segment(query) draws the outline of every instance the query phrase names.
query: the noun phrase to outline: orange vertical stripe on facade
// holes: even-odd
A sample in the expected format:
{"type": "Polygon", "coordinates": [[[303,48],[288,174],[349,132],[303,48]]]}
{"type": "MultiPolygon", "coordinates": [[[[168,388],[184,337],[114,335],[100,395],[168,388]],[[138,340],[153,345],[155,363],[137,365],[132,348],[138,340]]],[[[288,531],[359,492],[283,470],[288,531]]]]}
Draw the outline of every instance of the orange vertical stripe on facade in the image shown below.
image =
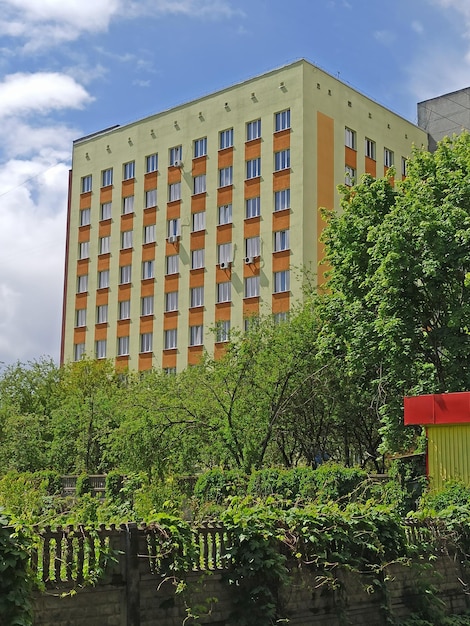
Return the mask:
{"type": "Polygon", "coordinates": [[[97,269],[97,271],[101,271],[108,270],[110,266],[110,255],[108,252],[107,254],[101,255],[98,256],[97,269]]]}
{"type": "Polygon", "coordinates": [[[121,250],[119,254],[119,266],[123,266],[131,264],[132,260],[132,249],[128,249],[124,250],[121,250]]]}
{"type": "Polygon", "coordinates": [[[95,341],[105,340],[107,337],[107,324],[102,324],[95,326],[95,341]]]}
{"type": "Polygon", "coordinates": [[[221,269],[217,264],[216,271],[216,283],[223,282],[231,280],[231,268],[221,269]]]}
{"type": "Polygon", "coordinates": [[[148,370],[152,368],[153,353],[149,352],[150,353],[143,353],[139,354],[139,360],[138,367],[139,371],[144,371],[148,370]]]}
{"type": "Polygon", "coordinates": [[[216,241],[217,245],[223,244],[224,243],[228,243],[232,241],[232,224],[226,224],[217,227],[216,241]]]}
{"type": "Polygon", "coordinates": [[[255,276],[259,276],[260,272],[260,259],[258,258],[252,263],[248,263],[244,264],[243,271],[243,277],[245,278],[249,278],[255,276]]]}
{"type": "Polygon", "coordinates": [[[167,213],[166,217],[168,220],[171,219],[176,219],[180,217],[181,209],[181,200],[176,200],[178,201],[174,201],[167,204],[167,213]]]}
{"type": "Polygon", "coordinates": [[[131,293],[131,285],[129,284],[125,284],[123,285],[118,285],[118,301],[120,302],[125,301],[130,299],[131,293]]]}
{"type": "Polygon", "coordinates": [[[139,330],[140,328],[140,333],[149,333],[153,332],[154,320],[153,316],[147,316],[149,317],[144,317],[140,319],[140,323],[139,330]]]}
{"type": "Polygon", "coordinates": [[[158,182],[158,173],[156,172],[152,172],[144,175],[144,191],[148,191],[157,188],[158,182]]]}
{"type": "Polygon", "coordinates": [[[77,276],[82,276],[86,274],[88,274],[89,268],[89,259],[83,259],[77,261],[77,276]]]}
{"type": "Polygon", "coordinates": [[[131,213],[130,214],[126,214],[121,216],[121,225],[120,229],[122,233],[124,231],[131,230],[133,227],[134,215],[135,214],[131,213]]]}
{"type": "Polygon", "coordinates": [[[230,320],[231,314],[232,302],[227,302],[225,303],[219,303],[215,305],[215,322],[222,321],[230,320]]]}
{"type": "MultiPolygon", "coordinates": [[[[317,112],[317,219],[317,264],[324,258],[325,254],[324,245],[319,239],[325,225],[324,221],[321,214],[320,208],[334,209],[335,197],[334,160],[334,120],[321,112],[317,112]]],[[[325,281],[324,273],[327,269],[318,267],[318,282],[321,286],[325,281]]]]}
{"type": "Polygon", "coordinates": [[[91,206],[91,196],[92,196],[91,192],[87,192],[80,195],[79,207],[80,211],[81,209],[90,208],[91,206]]]}
{"type": "Polygon", "coordinates": [[[286,149],[290,147],[290,139],[291,129],[284,129],[286,130],[276,132],[273,136],[273,151],[275,152],[286,149]]]}
{"type": "Polygon", "coordinates": [[[111,232],[111,220],[107,220],[99,223],[98,231],[98,235],[99,237],[103,237],[110,236],[111,232]]]}
{"type": "Polygon", "coordinates": [[[202,156],[197,158],[193,159],[192,164],[192,169],[191,173],[193,177],[202,175],[206,173],[206,164],[207,158],[206,156],[202,156]]]}
{"type": "Polygon", "coordinates": [[[96,306],[99,306],[108,304],[108,297],[109,295],[107,291],[102,292],[98,291],[96,295],[96,306]]]}
{"type": "Polygon", "coordinates": [[[218,151],[218,167],[219,169],[231,166],[233,163],[233,148],[231,147],[226,149],[218,151]]]}
{"type": "Polygon", "coordinates": [[[83,226],[79,228],[78,238],[78,242],[81,243],[85,242],[90,240],[90,231],[91,227],[89,225],[87,226],[83,226]]]}
{"type": "Polygon", "coordinates": [[[245,181],[244,186],[245,198],[252,198],[260,196],[260,178],[258,177],[245,181]]]}
{"type": "Polygon", "coordinates": [[[204,312],[204,308],[202,307],[196,307],[198,308],[191,309],[189,310],[188,323],[189,326],[194,326],[201,325],[203,324],[204,312]]]}
{"type": "Polygon", "coordinates": [[[152,207],[152,208],[144,210],[143,217],[143,226],[151,225],[156,223],[157,211],[156,207],[152,207]]]}
{"type": "Polygon", "coordinates": [[[80,328],[75,328],[74,331],[74,343],[76,344],[85,342],[86,330],[86,328],[82,327],[80,328]]]}
{"type": "Polygon", "coordinates": [[[374,177],[376,177],[376,161],[366,156],[365,159],[365,172],[369,174],[374,177]]]}
{"type": "Polygon", "coordinates": [[[141,282],[141,296],[144,297],[148,296],[152,296],[154,295],[155,287],[155,280],[153,279],[146,279],[141,282]]]}
{"type": "Polygon", "coordinates": [[[182,176],[181,169],[179,168],[174,167],[170,167],[169,169],[168,167],[168,184],[173,184],[181,181],[182,176]]]}
{"type": "Polygon", "coordinates": [[[345,146],[345,165],[346,165],[355,169],[357,169],[357,151],[347,146],[345,146]]]}
{"type": "Polygon", "coordinates": [[[275,212],[273,213],[272,224],[272,228],[273,232],[289,229],[290,227],[290,209],[283,209],[285,210],[275,212]]]}
{"type": "Polygon", "coordinates": [[[281,170],[273,173],[273,190],[274,192],[289,188],[290,186],[290,170],[281,170]]]}
{"type": "Polygon", "coordinates": [[[112,197],[113,187],[111,186],[106,186],[108,187],[101,188],[100,191],[100,203],[107,203],[112,201],[112,197]]]}
{"type": "Polygon", "coordinates": [[[122,337],[129,336],[130,332],[130,320],[119,320],[117,323],[117,337],[122,337]]]}
{"type": "Polygon", "coordinates": [[[261,156],[261,139],[255,139],[245,144],[245,160],[250,160],[261,156]]]}
{"type": "Polygon", "coordinates": [[[288,270],[290,265],[290,249],[285,251],[277,252],[273,254],[272,267],[273,272],[288,270]]]}
{"type": "Polygon", "coordinates": [[[149,244],[144,244],[142,247],[142,261],[147,261],[154,260],[156,255],[156,245],[155,243],[151,243],[149,244]]]}
{"type": "Polygon", "coordinates": [[[127,197],[133,195],[134,195],[135,182],[133,178],[128,180],[122,181],[122,197],[127,197]]]}
{"type": "Polygon", "coordinates": [[[288,312],[290,305],[290,292],[284,292],[277,294],[273,294],[272,299],[272,314],[288,312]]]}
{"type": "Polygon", "coordinates": [[[171,311],[173,312],[168,312],[164,313],[164,322],[163,326],[164,330],[169,330],[176,329],[178,325],[178,312],[176,311],[171,311]]]}
{"type": "Polygon", "coordinates": [[[168,368],[176,368],[177,362],[177,351],[175,350],[166,350],[163,352],[162,359],[162,367],[163,369],[168,368]]]}
{"type": "Polygon", "coordinates": [[[206,192],[195,195],[194,194],[191,198],[191,213],[195,213],[206,210],[206,192]]]}
{"type": "Polygon", "coordinates": [[[126,356],[117,356],[115,359],[115,368],[117,372],[118,373],[122,373],[128,369],[129,365],[129,356],[125,355],[126,356]]]}
{"type": "Polygon", "coordinates": [[[226,343],[215,343],[214,348],[214,359],[217,360],[222,358],[225,354],[227,350],[228,344],[226,343]]]}
{"type": "Polygon", "coordinates": [[[164,293],[168,293],[176,291],[178,291],[179,283],[179,275],[177,274],[173,274],[175,275],[171,275],[165,276],[164,287],[164,293]]]}
{"type": "Polygon", "coordinates": [[[217,206],[220,206],[232,203],[232,198],[233,192],[231,184],[230,186],[224,187],[217,190],[217,206]]]}
{"type": "Polygon", "coordinates": [[[260,217],[256,217],[245,220],[244,225],[244,236],[245,238],[258,236],[260,233],[260,217]]]}
{"type": "Polygon", "coordinates": [[[188,349],[188,365],[197,365],[201,361],[203,354],[203,346],[189,346],[188,349]]]}
{"type": "Polygon", "coordinates": [[[197,250],[205,247],[205,231],[198,231],[190,234],[190,250],[197,250]]]}
{"type": "Polygon", "coordinates": [[[200,268],[202,269],[192,270],[190,272],[189,283],[189,287],[192,288],[199,287],[204,285],[204,280],[205,272],[204,268],[200,268]]]}
{"type": "Polygon", "coordinates": [[[248,298],[243,301],[243,316],[244,318],[260,314],[259,313],[259,297],[252,298],[248,298]]]}

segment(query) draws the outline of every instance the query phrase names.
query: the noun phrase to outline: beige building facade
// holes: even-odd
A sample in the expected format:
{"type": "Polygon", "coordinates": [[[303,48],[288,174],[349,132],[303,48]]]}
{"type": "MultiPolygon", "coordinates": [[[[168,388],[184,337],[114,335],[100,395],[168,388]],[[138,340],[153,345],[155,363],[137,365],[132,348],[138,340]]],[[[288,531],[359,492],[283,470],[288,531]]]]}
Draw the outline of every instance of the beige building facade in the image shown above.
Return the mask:
{"type": "Polygon", "coordinates": [[[114,127],[74,141],[70,178],[61,362],[78,360],[84,355],[115,360],[118,367],[144,370],[157,366],[171,372],[196,364],[205,350],[216,355],[224,350],[232,328],[242,329],[254,315],[273,314],[280,321],[302,296],[302,267],[316,273],[323,254],[319,238],[322,228],[320,207],[339,208],[338,184],[356,181],[365,172],[382,177],[393,164],[399,178],[405,175],[406,159],[413,145],[427,146],[426,132],[304,60],[298,61],[215,93],[124,126],[114,127]]]}

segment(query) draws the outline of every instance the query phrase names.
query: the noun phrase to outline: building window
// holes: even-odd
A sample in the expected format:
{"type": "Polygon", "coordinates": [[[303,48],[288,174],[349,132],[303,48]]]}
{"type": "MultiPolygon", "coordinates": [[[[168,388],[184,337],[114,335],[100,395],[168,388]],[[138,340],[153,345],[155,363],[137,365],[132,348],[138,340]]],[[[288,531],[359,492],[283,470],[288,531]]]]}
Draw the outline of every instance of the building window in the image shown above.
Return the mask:
{"type": "Polygon", "coordinates": [[[107,304],[105,305],[101,305],[97,306],[97,316],[96,320],[97,324],[107,323],[108,319],[108,306],[107,304]]]}
{"type": "Polygon", "coordinates": [[[261,160],[259,157],[254,159],[246,161],[246,179],[250,179],[258,177],[261,175],[261,160]]]}
{"type": "Polygon", "coordinates": [[[101,237],[99,240],[99,254],[106,254],[110,252],[110,236],[105,236],[107,237],[101,237]]]}
{"type": "Polygon", "coordinates": [[[126,300],[124,301],[120,301],[118,304],[118,318],[119,320],[123,320],[130,319],[130,300],[126,300]]]}
{"type": "Polygon", "coordinates": [[[156,240],[156,226],[157,225],[153,224],[144,227],[143,240],[144,244],[154,243],[156,240]]]}
{"type": "Polygon", "coordinates": [[[407,176],[407,160],[405,157],[401,157],[401,175],[403,176],[407,176]]]}
{"type": "Polygon", "coordinates": [[[290,168],[290,149],[286,149],[275,153],[275,171],[279,171],[281,170],[290,168]]]}
{"type": "Polygon", "coordinates": [[[260,197],[250,198],[246,200],[246,217],[247,219],[260,216],[260,197]]]}
{"type": "Polygon", "coordinates": [[[260,239],[259,235],[254,237],[246,238],[245,241],[245,256],[251,258],[260,256],[260,239]]]}
{"type": "Polygon", "coordinates": [[[289,231],[287,228],[286,230],[278,231],[274,233],[274,252],[284,251],[289,249],[289,231]]]}
{"type": "Polygon", "coordinates": [[[189,345],[192,346],[202,345],[203,343],[203,325],[198,325],[196,326],[191,326],[190,329],[190,340],[189,345]]]}
{"type": "Polygon", "coordinates": [[[365,153],[366,157],[367,157],[374,160],[376,159],[376,146],[375,142],[367,138],[365,140],[365,153]]]}
{"type": "Polygon", "coordinates": [[[181,199],[181,182],[175,182],[177,183],[173,183],[169,184],[169,202],[175,201],[181,199]]]}
{"type": "Polygon", "coordinates": [[[140,351],[141,353],[145,353],[152,352],[153,336],[153,332],[148,332],[150,333],[142,333],[140,336],[140,351]]]}
{"type": "Polygon", "coordinates": [[[81,193],[84,193],[91,192],[92,188],[92,175],[88,175],[81,178],[81,193]]]}
{"type": "Polygon", "coordinates": [[[218,283],[217,288],[217,303],[230,302],[231,300],[231,282],[226,282],[218,283]]]}
{"type": "Polygon", "coordinates": [[[231,128],[220,132],[220,141],[219,145],[221,150],[233,146],[233,128],[231,128]]]}
{"type": "Polygon", "coordinates": [[[157,206],[157,189],[153,189],[145,192],[145,208],[149,208],[157,206]]]}
{"type": "Polygon", "coordinates": [[[134,210],[134,196],[132,195],[127,197],[123,198],[123,206],[122,213],[125,214],[129,214],[133,212],[134,210]]]}
{"type": "Polygon", "coordinates": [[[166,257],[166,274],[169,275],[173,274],[177,274],[179,270],[179,256],[177,255],[171,255],[166,257]]]}
{"type": "Polygon", "coordinates": [[[194,232],[201,231],[205,230],[205,218],[206,214],[204,210],[200,212],[194,213],[192,216],[192,231],[194,232]]]}
{"type": "Polygon", "coordinates": [[[286,189],[275,192],[274,197],[274,210],[279,211],[290,208],[290,188],[286,188],[286,189]]]}
{"type": "Polygon", "coordinates": [[[133,242],[133,233],[132,229],[127,231],[123,231],[121,234],[121,249],[127,249],[132,248],[133,242]]]}
{"type": "Polygon", "coordinates": [[[103,220],[111,219],[112,209],[112,202],[109,202],[101,204],[100,215],[100,219],[103,220]]]}
{"type": "Polygon", "coordinates": [[[178,310],[178,291],[173,291],[175,292],[169,292],[165,294],[165,311],[168,312],[174,311],[178,310]]]}
{"type": "Polygon", "coordinates": [[[87,310],[85,309],[80,309],[76,310],[76,315],[75,326],[78,327],[82,327],[86,326],[86,314],[87,310]]]}
{"type": "Polygon", "coordinates": [[[95,342],[95,354],[97,359],[102,359],[106,358],[106,340],[99,340],[95,342]]]}
{"type": "Polygon", "coordinates": [[[219,170],[219,187],[222,187],[232,185],[233,177],[233,168],[234,167],[230,166],[229,167],[223,168],[219,170]]]}
{"type": "Polygon", "coordinates": [[[273,315],[273,320],[275,324],[279,324],[283,322],[287,321],[288,317],[288,313],[286,312],[279,312],[273,315]]]}
{"type": "Polygon", "coordinates": [[[348,186],[353,186],[355,183],[356,175],[356,171],[355,169],[351,167],[346,165],[345,168],[345,184],[348,186]]]}
{"type": "Polygon", "coordinates": [[[394,155],[393,151],[389,150],[388,148],[384,148],[384,166],[387,167],[392,167],[394,164],[394,155]]]}
{"type": "Polygon", "coordinates": [[[261,137],[261,119],[260,119],[247,123],[246,127],[247,129],[247,141],[250,141],[261,137]]]}
{"type": "Polygon", "coordinates": [[[230,320],[224,320],[217,323],[216,332],[216,342],[228,342],[230,339],[230,320]]]}
{"type": "Polygon", "coordinates": [[[104,187],[111,186],[113,182],[113,170],[114,169],[111,168],[104,170],[102,172],[102,187],[104,187]]]}
{"type": "Polygon", "coordinates": [[[89,241],[87,241],[79,244],[79,259],[85,259],[89,258],[89,241]]]}
{"type": "Polygon", "coordinates": [[[218,224],[221,225],[232,223],[232,204],[227,204],[218,207],[218,224]]]}
{"type": "Polygon", "coordinates": [[[182,146],[180,145],[174,147],[170,149],[169,158],[169,162],[170,166],[174,166],[178,164],[182,161],[182,146]]]}
{"type": "Polygon", "coordinates": [[[175,349],[177,346],[177,329],[172,329],[170,330],[166,330],[164,334],[164,349],[175,349]]]}
{"type": "Polygon", "coordinates": [[[180,220],[179,218],[175,218],[167,221],[167,237],[176,237],[180,235],[180,220]]]}
{"type": "Polygon", "coordinates": [[[232,243],[225,243],[218,245],[218,261],[219,265],[223,263],[230,263],[232,260],[232,243]]]}
{"type": "Polygon", "coordinates": [[[247,298],[255,297],[259,296],[259,276],[255,276],[251,277],[245,278],[244,285],[244,297],[247,298]]]}
{"type": "Polygon", "coordinates": [[[176,375],[176,367],[172,367],[168,368],[163,368],[163,372],[168,375],[176,375]]]}
{"type": "Polygon", "coordinates": [[[132,161],[131,162],[125,163],[123,167],[123,179],[126,180],[133,179],[135,176],[135,163],[136,162],[132,161]]]}
{"type": "Polygon", "coordinates": [[[79,225],[81,226],[85,226],[90,224],[91,218],[91,208],[87,208],[80,211],[79,225]]]}
{"type": "Polygon", "coordinates": [[[206,176],[207,175],[204,174],[197,176],[194,177],[193,182],[193,186],[194,194],[198,194],[206,192],[206,176]]]}
{"type": "Polygon", "coordinates": [[[144,280],[154,278],[154,262],[155,261],[151,260],[150,261],[146,261],[142,262],[142,279],[144,280]]]}
{"type": "Polygon", "coordinates": [[[204,287],[200,286],[201,287],[195,287],[190,290],[190,307],[200,307],[204,305],[204,287]]]}
{"type": "Polygon", "coordinates": [[[127,266],[122,266],[119,268],[120,274],[120,284],[127,284],[131,283],[131,270],[132,266],[130,265],[125,265],[127,266]]]}
{"type": "Polygon", "coordinates": [[[275,114],[275,130],[276,132],[290,128],[290,109],[288,109],[275,114]]]}
{"type": "Polygon", "coordinates": [[[123,337],[119,337],[118,339],[117,352],[117,356],[125,356],[129,355],[129,336],[125,336],[123,337]]]}
{"type": "Polygon", "coordinates": [[[98,271],[98,287],[99,289],[108,288],[109,286],[109,270],[98,271]]]}
{"type": "Polygon", "coordinates": [[[77,282],[77,293],[83,293],[87,292],[88,288],[88,275],[83,275],[78,277],[77,282]]]}
{"type": "Polygon", "coordinates": [[[193,250],[191,253],[191,269],[199,269],[204,267],[204,249],[199,249],[197,250],[193,250]]]}
{"type": "Polygon", "coordinates": [[[85,343],[74,344],[74,361],[78,361],[84,356],[85,352],[85,343]]]}
{"type": "Polygon", "coordinates": [[[289,291],[290,287],[290,273],[288,269],[284,271],[276,272],[274,274],[274,293],[277,293],[289,291]]]}
{"type": "Polygon", "coordinates": [[[149,173],[154,172],[158,170],[158,156],[156,153],[146,157],[146,173],[149,173]]]}
{"type": "Polygon", "coordinates": [[[146,296],[141,298],[141,315],[144,316],[153,315],[154,311],[154,297],[152,296],[146,296]]]}
{"type": "Polygon", "coordinates": [[[194,158],[199,158],[197,157],[205,156],[207,153],[207,138],[205,137],[194,141],[194,158]]]}
{"type": "Polygon", "coordinates": [[[346,127],[345,130],[345,146],[352,149],[352,150],[356,150],[357,143],[356,142],[356,132],[350,128],[346,127]]]}

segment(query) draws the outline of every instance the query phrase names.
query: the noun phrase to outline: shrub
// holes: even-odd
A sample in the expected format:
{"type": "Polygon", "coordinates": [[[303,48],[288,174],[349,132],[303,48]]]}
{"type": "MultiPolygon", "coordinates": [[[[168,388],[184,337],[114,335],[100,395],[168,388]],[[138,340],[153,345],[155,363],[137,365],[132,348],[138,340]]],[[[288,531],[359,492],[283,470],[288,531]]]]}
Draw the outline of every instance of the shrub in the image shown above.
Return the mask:
{"type": "Polygon", "coordinates": [[[445,482],[442,488],[438,490],[430,490],[422,496],[420,503],[420,508],[425,508],[432,509],[438,512],[443,510],[451,506],[464,507],[470,505],[470,486],[460,481],[454,480],[450,480],[445,482]]]}
{"type": "Polygon", "coordinates": [[[228,470],[224,471],[219,468],[214,468],[199,476],[194,487],[194,495],[199,502],[212,502],[220,505],[228,496],[237,495],[244,495],[246,491],[247,476],[239,470],[228,470]]]}
{"type": "Polygon", "coordinates": [[[118,501],[122,499],[123,495],[121,492],[123,485],[123,477],[120,473],[115,471],[112,471],[107,474],[106,478],[105,489],[106,497],[110,500],[114,501],[118,501]]]}
{"type": "Polygon", "coordinates": [[[90,478],[85,474],[81,474],[77,477],[76,484],[76,496],[79,497],[83,496],[86,493],[91,493],[92,490],[90,478]]]}

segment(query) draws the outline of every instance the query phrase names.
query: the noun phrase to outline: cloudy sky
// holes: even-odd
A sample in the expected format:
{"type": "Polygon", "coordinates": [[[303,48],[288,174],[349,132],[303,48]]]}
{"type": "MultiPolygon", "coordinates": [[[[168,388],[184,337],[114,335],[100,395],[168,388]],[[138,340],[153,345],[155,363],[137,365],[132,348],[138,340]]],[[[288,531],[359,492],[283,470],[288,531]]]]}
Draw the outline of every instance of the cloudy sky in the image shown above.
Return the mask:
{"type": "Polygon", "coordinates": [[[61,319],[67,182],[72,140],[110,125],[126,123],[212,92],[303,57],[415,123],[417,101],[470,85],[470,0],[292,0],[288,2],[277,0],[0,0],[0,363],[34,360],[46,354],[58,361],[61,319]]]}

